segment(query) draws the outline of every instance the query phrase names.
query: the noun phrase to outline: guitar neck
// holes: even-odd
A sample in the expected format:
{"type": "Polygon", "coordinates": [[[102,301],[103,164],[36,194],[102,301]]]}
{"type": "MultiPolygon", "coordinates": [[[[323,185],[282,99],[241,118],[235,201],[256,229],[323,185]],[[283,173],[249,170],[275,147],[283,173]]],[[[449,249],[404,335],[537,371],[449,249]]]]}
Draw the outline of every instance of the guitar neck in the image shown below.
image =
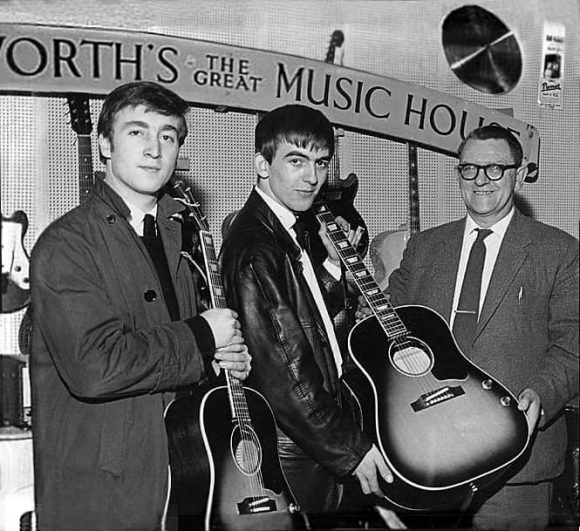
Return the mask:
{"type": "Polygon", "coordinates": [[[409,169],[409,225],[410,233],[413,234],[420,232],[420,217],[418,182],[417,161],[417,147],[413,142],[409,142],[408,145],[409,169]]]}
{"type": "Polygon", "coordinates": [[[356,251],[336,221],[336,219],[325,203],[319,202],[314,205],[314,210],[319,221],[325,223],[327,227],[327,232],[333,245],[345,267],[351,274],[354,281],[383,328],[389,339],[397,337],[407,333],[407,329],[356,251]]]}
{"type": "MultiPolygon", "coordinates": [[[[221,273],[212,234],[206,230],[200,229],[199,234],[202,251],[206,268],[208,289],[209,290],[211,303],[214,308],[227,308],[227,304],[224,293],[225,293],[221,277],[221,273]]],[[[233,417],[239,420],[244,420],[250,422],[249,412],[242,383],[236,378],[231,377],[228,369],[225,370],[226,380],[230,395],[230,403],[233,417]]]]}
{"type": "Polygon", "coordinates": [[[79,179],[79,200],[81,204],[89,195],[94,185],[94,177],[92,159],[91,139],[90,134],[85,135],[78,134],[78,157],[79,179]]]}

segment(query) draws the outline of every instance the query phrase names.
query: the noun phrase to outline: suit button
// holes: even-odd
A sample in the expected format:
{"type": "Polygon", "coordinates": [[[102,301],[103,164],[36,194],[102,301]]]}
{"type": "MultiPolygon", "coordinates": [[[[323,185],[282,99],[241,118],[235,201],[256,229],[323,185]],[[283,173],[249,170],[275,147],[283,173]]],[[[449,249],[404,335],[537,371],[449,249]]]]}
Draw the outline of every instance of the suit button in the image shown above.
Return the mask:
{"type": "Polygon", "coordinates": [[[108,215],[107,214],[106,219],[107,223],[112,224],[116,223],[116,216],[112,214],[108,215]]]}
{"type": "Polygon", "coordinates": [[[147,290],[144,294],[144,298],[147,302],[151,302],[156,300],[157,296],[156,292],[153,290],[147,290]]]}

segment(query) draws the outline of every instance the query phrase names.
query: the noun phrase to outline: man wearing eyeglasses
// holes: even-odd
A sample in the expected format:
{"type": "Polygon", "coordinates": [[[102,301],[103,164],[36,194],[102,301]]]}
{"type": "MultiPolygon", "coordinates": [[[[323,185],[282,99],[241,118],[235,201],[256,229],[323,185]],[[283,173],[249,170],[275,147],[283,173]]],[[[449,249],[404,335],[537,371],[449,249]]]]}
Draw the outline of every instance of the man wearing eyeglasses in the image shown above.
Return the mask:
{"type": "Polygon", "coordinates": [[[567,439],[565,420],[561,414],[564,407],[578,392],[578,241],[567,233],[524,216],[514,206],[514,194],[521,189],[527,170],[519,141],[508,131],[500,126],[490,125],[472,131],[459,148],[459,163],[456,168],[458,185],[467,210],[466,218],[416,234],[409,241],[399,269],[391,274],[387,291],[394,305],[413,304],[428,306],[441,314],[447,320],[462,351],[471,361],[509,388],[519,401],[519,409],[525,411],[532,436],[529,449],[491,490],[477,494],[470,511],[473,515],[473,526],[478,529],[540,529],[548,526],[552,480],[562,472],[567,439]],[[470,254],[476,246],[479,250],[479,274],[474,273],[476,259],[470,260],[470,254]],[[472,295],[476,300],[464,301],[464,289],[472,295]]]}

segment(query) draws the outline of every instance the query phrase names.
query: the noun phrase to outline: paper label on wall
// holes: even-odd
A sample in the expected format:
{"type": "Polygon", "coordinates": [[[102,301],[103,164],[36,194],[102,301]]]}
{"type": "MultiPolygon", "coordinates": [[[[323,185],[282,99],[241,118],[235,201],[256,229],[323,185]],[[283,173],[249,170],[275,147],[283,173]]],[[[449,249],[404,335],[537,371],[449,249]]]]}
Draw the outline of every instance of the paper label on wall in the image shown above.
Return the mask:
{"type": "Polygon", "coordinates": [[[541,62],[541,68],[538,95],[538,102],[540,106],[552,108],[561,108],[562,100],[562,91],[564,80],[564,55],[565,29],[564,24],[546,21],[544,24],[544,29],[541,62]]]}

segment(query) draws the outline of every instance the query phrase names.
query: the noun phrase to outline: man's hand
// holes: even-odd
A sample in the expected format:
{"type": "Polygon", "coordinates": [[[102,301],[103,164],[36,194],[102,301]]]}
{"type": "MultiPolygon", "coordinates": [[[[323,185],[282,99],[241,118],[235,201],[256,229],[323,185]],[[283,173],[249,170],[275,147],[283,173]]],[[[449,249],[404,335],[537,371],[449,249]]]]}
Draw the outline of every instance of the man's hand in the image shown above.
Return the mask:
{"type": "Polygon", "coordinates": [[[233,344],[217,349],[214,358],[218,362],[218,366],[223,369],[228,369],[233,377],[241,381],[245,380],[248,376],[251,369],[251,357],[245,344],[233,344]]]}
{"type": "Polygon", "coordinates": [[[541,414],[543,414],[541,404],[541,400],[537,392],[529,388],[525,388],[518,396],[518,409],[525,412],[527,420],[530,435],[536,427],[541,414]]]}
{"type": "MultiPolygon", "coordinates": [[[[328,258],[335,266],[340,267],[340,257],[336,251],[327,233],[327,227],[325,222],[320,223],[319,235],[328,253],[328,258]]],[[[343,231],[347,236],[349,242],[356,248],[364,232],[364,227],[359,227],[355,230],[351,229],[350,225],[342,216],[337,216],[336,221],[343,231]]]]}
{"type": "Polygon", "coordinates": [[[374,494],[380,497],[385,497],[380,488],[377,475],[377,468],[381,477],[388,483],[393,483],[393,476],[378,448],[374,444],[356,468],[353,473],[357,478],[361,486],[363,494],[374,494]]]}
{"type": "Polygon", "coordinates": [[[208,323],[212,331],[217,349],[233,344],[243,343],[243,338],[241,330],[241,326],[238,320],[238,314],[233,310],[225,308],[212,308],[200,314],[208,323]]]}
{"type": "Polygon", "coordinates": [[[214,358],[220,368],[230,370],[232,376],[242,381],[246,379],[251,369],[251,358],[246,347],[241,330],[241,325],[237,319],[238,315],[235,311],[225,308],[212,308],[200,314],[208,323],[212,331],[216,347],[214,358]]]}
{"type": "Polygon", "coordinates": [[[355,313],[355,318],[357,322],[373,314],[372,310],[369,306],[367,301],[363,295],[359,295],[358,300],[358,305],[357,309],[355,313]]]}

